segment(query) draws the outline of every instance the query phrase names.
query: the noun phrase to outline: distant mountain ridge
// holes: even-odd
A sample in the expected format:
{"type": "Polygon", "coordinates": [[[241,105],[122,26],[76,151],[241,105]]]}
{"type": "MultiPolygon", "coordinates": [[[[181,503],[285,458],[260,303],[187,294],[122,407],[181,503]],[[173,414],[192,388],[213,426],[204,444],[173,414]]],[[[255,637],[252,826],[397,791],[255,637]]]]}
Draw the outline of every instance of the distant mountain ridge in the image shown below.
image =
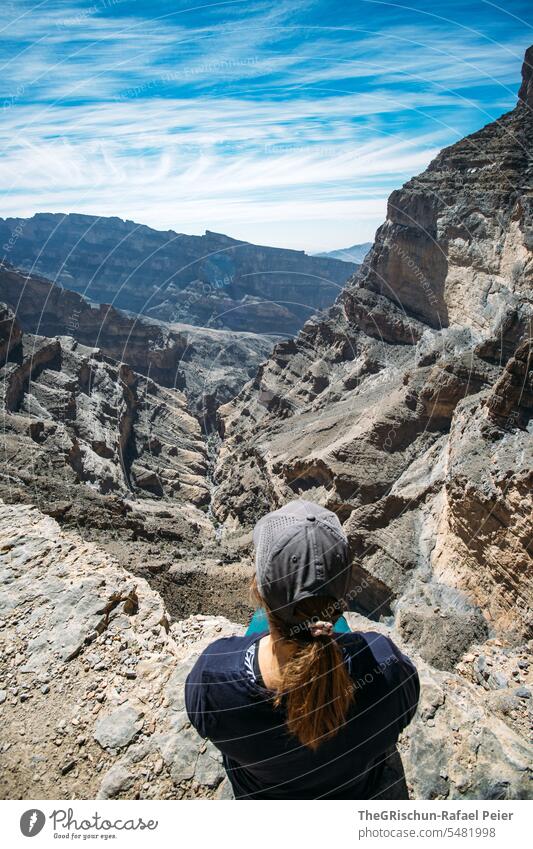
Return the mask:
{"type": "Polygon", "coordinates": [[[171,231],[161,231],[118,218],[76,214],[38,213],[32,217],[0,219],[0,242],[7,262],[26,271],[44,276],[68,289],[81,293],[93,302],[104,303],[162,320],[241,331],[295,335],[310,316],[327,308],[334,302],[342,286],[358,266],[329,257],[312,257],[303,252],[255,245],[209,231],[203,236],[191,236],[171,231]]]}
{"type": "Polygon", "coordinates": [[[372,246],[373,242],[364,242],[366,243],[356,244],[344,249],[339,249],[328,252],[324,252],[315,254],[316,257],[337,259],[344,262],[351,263],[362,264],[366,255],[370,250],[372,246]]]}

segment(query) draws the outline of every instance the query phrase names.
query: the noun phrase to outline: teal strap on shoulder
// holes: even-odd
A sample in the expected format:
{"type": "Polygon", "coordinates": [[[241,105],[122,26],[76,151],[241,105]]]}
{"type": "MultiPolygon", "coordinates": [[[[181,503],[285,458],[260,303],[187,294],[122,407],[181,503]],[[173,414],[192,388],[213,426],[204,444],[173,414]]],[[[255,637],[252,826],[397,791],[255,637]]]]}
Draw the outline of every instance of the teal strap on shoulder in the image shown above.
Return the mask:
{"type": "Polygon", "coordinates": [[[269,625],[265,610],[262,608],[258,608],[254,613],[246,632],[246,636],[257,633],[268,632],[269,630],[269,625]]]}
{"type": "MultiPolygon", "coordinates": [[[[269,632],[269,625],[265,610],[263,608],[259,608],[254,613],[246,632],[246,636],[258,633],[269,632]]],[[[350,633],[350,629],[345,618],[341,615],[336,621],[334,625],[334,633],[350,633]]]]}
{"type": "Polygon", "coordinates": [[[334,633],[351,633],[351,630],[346,619],[345,619],[344,615],[341,615],[334,624],[334,633]]]}

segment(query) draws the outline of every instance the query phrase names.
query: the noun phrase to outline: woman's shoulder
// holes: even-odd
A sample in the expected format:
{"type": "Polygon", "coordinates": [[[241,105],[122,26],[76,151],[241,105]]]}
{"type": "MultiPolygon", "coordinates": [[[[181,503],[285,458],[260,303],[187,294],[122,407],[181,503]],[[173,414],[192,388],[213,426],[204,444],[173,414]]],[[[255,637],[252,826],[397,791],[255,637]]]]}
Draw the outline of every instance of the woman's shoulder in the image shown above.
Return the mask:
{"type": "Polygon", "coordinates": [[[352,650],[358,650],[367,649],[371,651],[377,651],[378,653],[387,652],[394,645],[389,637],[377,631],[353,631],[340,634],[337,639],[340,644],[347,649],[352,650]]]}
{"type": "Polygon", "coordinates": [[[351,659],[359,669],[369,666],[393,673],[406,667],[414,670],[414,665],[410,659],[401,652],[389,636],[377,631],[356,631],[339,636],[339,642],[345,652],[349,654],[351,659]]]}
{"type": "Polygon", "coordinates": [[[251,641],[250,637],[241,635],[230,635],[232,636],[221,637],[208,644],[203,653],[209,655],[225,655],[227,654],[243,648],[251,641]]]}
{"type": "Polygon", "coordinates": [[[199,656],[193,670],[197,679],[203,679],[204,683],[208,680],[231,678],[238,674],[242,666],[244,656],[249,646],[256,637],[232,635],[232,636],[219,638],[208,645],[199,656]]]}

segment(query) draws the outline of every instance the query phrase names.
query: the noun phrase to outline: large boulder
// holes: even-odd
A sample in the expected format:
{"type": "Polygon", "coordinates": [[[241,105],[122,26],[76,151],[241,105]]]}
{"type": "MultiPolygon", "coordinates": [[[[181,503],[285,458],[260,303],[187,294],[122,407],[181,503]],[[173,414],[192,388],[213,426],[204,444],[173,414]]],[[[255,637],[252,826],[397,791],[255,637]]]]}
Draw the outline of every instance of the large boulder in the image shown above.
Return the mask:
{"type": "Polygon", "coordinates": [[[61,531],[56,521],[32,507],[0,504],[0,570],[1,700],[3,764],[0,794],[4,798],[177,798],[215,795],[225,776],[218,753],[192,730],[183,709],[183,683],[195,655],[213,638],[243,631],[222,617],[199,617],[171,625],[162,600],[144,580],[125,572],[111,556],[73,533],[61,531]]]}

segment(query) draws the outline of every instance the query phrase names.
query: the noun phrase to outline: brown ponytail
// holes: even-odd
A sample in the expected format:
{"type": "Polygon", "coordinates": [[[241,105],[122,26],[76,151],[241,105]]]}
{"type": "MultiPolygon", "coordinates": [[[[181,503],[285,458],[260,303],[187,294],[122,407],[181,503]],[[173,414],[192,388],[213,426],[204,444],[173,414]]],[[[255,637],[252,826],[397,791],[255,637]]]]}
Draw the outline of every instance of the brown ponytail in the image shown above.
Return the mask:
{"type": "MultiPolygon", "coordinates": [[[[312,750],[316,749],[326,740],[334,736],[345,722],[350,707],[354,699],[354,689],[353,682],[344,663],[341,650],[333,637],[325,636],[309,639],[307,630],[288,625],[266,607],[259,594],[254,580],[252,591],[255,600],[265,607],[275,645],[280,640],[293,646],[293,653],[280,669],[280,678],[274,699],[274,707],[284,706],[288,730],[305,746],[312,750]]],[[[296,609],[302,620],[331,620],[339,604],[329,597],[314,597],[303,600],[296,609]]]]}

